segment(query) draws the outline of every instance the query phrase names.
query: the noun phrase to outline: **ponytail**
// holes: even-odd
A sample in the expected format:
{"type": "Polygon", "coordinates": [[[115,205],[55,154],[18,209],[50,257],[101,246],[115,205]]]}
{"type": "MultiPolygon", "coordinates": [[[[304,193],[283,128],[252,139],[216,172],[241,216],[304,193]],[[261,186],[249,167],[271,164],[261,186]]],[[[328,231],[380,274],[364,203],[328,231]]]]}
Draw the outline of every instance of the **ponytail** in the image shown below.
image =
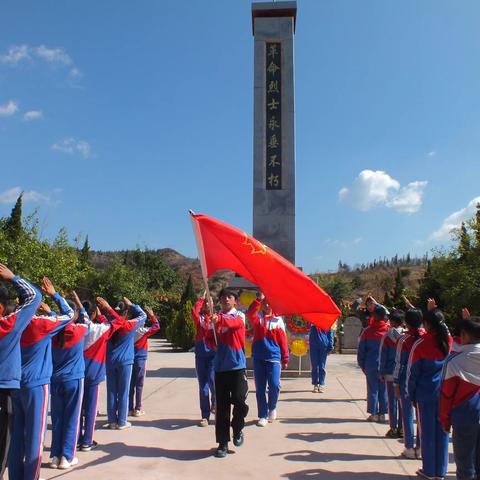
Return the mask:
{"type": "Polygon", "coordinates": [[[450,350],[450,333],[445,321],[444,314],[438,309],[434,309],[436,310],[429,311],[426,316],[426,320],[430,328],[431,333],[435,336],[438,347],[445,356],[447,356],[450,350]]]}
{"type": "Polygon", "coordinates": [[[419,329],[422,324],[423,320],[423,315],[421,310],[415,308],[411,308],[406,311],[405,317],[405,323],[410,329],[414,330],[414,338],[417,339],[420,337],[419,329]]]}

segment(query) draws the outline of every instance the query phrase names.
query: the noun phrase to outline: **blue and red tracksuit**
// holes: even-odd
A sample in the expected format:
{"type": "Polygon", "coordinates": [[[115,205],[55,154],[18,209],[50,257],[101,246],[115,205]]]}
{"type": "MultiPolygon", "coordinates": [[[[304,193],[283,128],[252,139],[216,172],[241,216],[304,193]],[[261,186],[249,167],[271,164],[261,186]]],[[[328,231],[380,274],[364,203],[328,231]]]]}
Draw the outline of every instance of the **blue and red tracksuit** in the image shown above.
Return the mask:
{"type": "MultiPolygon", "coordinates": [[[[145,324],[146,314],[138,305],[132,305],[132,309],[136,317],[131,320],[126,320],[124,325],[115,332],[108,342],[107,347],[107,411],[109,424],[116,424],[123,427],[126,424],[128,411],[129,389],[133,363],[134,363],[134,336],[136,331],[145,324]]],[[[118,313],[114,312],[111,314],[118,318],[118,313]]]]}
{"type": "Polygon", "coordinates": [[[379,363],[379,373],[380,377],[384,378],[387,393],[388,405],[389,425],[392,430],[402,430],[401,408],[394,392],[393,375],[395,367],[395,363],[397,342],[402,334],[402,329],[391,327],[388,331],[382,338],[380,346],[379,363]]]}
{"type": "Polygon", "coordinates": [[[83,392],[85,365],[83,353],[85,337],[89,330],[89,326],[81,323],[71,323],[53,338],[52,345],[53,368],[51,400],[52,434],[51,457],[64,457],[70,462],[75,457],[83,392]]]}
{"type": "Polygon", "coordinates": [[[414,444],[418,449],[420,446],[420,437],[417,430],[417,437],[415,443],[414,420],[414,408],[412,403],[407,394],[407,385],[406,381],[407,367],[409,356],[414,343],[425,334],[425,330],[421,328],[417,330],[409,330],[400,337],[397,342],[394,373],[393,378],[394,385],[398,385],[400,392],[400,402],[405,448],[410,449],[414,448],[414,444]]]}
{"type": "MultiPolygon", "coordinates": [[[[436,337],[427,332],[421,339],[417,340],[413,346],[409,357],[407,369],[407,392],[409,399],[418,407],[418,418],[422,456],[422,469],[425,474],[432,477],[444,477],[447,471],[448,461],[448,450],[449,434],[443,430],[439,417],[439,401],[442,370],[446,356],[438,347],[436,337]]],[[[453,341],[450,336],[450,346],[453,341]]]]}
{"type": "Polygon", "coordinates": [[[217,341],[217,353],[214,360],[215,374],[216,404],[216,419],[215,426],[217,443],[226,444],[230,439],[230,424],[232,427],[234,436],[240,435],[245,423],[244,419],[248,413],[248,406],[246,402],[248,391],[248,384],[245,372],[246,365],[245,348],[245,317],[242,312],[233,308],[227,312],[218,314],[218,321],[215,326],[217,341]],[[230,417],[231,404],[233,407],[233,415],[230,423],[230,417]]]}
{"type": "Polygon", "coordinates": [[[379,367],[378,362],[380,343],[383,336],[388,330],[388,325],[383,321],[376,321],[364,329],[360,335],[357,353],[357,361],[359,366],[366,376],[367,386],[367,412],[373,415],[387,413],[387,400],[384,382],[380,381],[379,376],[379,367]]]}
{"type": "Polygon", "coordinates": [[[53,297],[62,312],[62,316],[34,316],[23,333],[21,339],[22,373],[21,388],[12,394],[14,416],[12,441],[8,460],[9,476],[10,480],[38,480],[40,473],[41,459],[47,425],[47,415],[50,380],[53,368],[52,364],[51,339],[73,319],[73,312],[63,298],[57,293],[53,297]]]}
{"type": "Polygon", "coordinates": [[[309,348],[311,364],[311,373],[312,385],[325,385],[326,373],[326,362],[328,354],[333,351],[334,343],[334,335],[332,329],[326,331],[311,324],[309,336],[309,348]]]}
{"type": "Polygon", "coordinates": [[[196,303],[192,310],[192,317],[196,327],[195,348],[195,365],[199,388],[199,400],[202,419],[209,419],[212,409],[215,405],[215,378],[214,361],[216,352],[216,348],[213,323],[211,323],[209,314],[200,313],[204,304],[204,299],[200,298],[196,303]]]}
{"type": "Polygon", "coordinates": [[[95,323],[90,320],[86,311],[82,308],[80,311],[80,317],[84,323],[89,325],[89,331],[85,339],[83,352],[85,365],[84,392],[81,410],[81,415],[79,429],[79,436],[78,443],[83,446],[91,446],[93,443],[93,438],[97,413],[98,395],[99,385],[105,380],[106,372],[106,358],[107,342],[116,331],[124,325],[125,321],[123,318],[113,316],[111,312],[109,318],[113,319],[110,323],[102,314],[98,316],[99,323],[95,323]]]}
{"type": "Polygon", "coordinates": [[[152,322],[150,327],[142,326],[135,332],[134,341],[134,360],[130,385],[129,406],[130,411],[136,410],[139,411],[142,409],[142,398],[144,383],[146,372],[146,366],[148,355],[148,338],[160,330],[160,325],[158,319],[154,316],[151,320],[152,322]]]}
{"type": "Polygon", "coordinates": [[[446,359],[443,370],[440,397],[440,420],[444,430],[449,431],[453,426],[453,447],[457,472],[457,478],[461,480],[468,480],[480,478],[480,343],[461,345],[457,342],[456,351],[446,359]]]}
{"type": "Polygon", "coordinates": [[[6,468],[10,437],[12,407],[10,395],[13,390],[20,388],[21,374],[21,357],[20,342],[21,336],[31,319],[41,301],[42,295],[31,284],[17,276],[12,279],[12,284],[19,296],[19,304],[17,310],[11,314],[0,317],[0,477],[1,479],[6,468]]]}
{"type": "Polygon", "coordinates": [[[280,385],[281,365],[287,365],[289,358],[289,354],[283,318],[273,314],[267,315],[260,311],[262,300],[256,299],[250,306],[247,312],[247,316],[253,327],[254,336],[252,347],[252,352],[258,414],[259,419],[267,418],[269,411],[275,411],[280,391],[280,385]],[[268,402],[266,391],[268,384],[268,402]]]}

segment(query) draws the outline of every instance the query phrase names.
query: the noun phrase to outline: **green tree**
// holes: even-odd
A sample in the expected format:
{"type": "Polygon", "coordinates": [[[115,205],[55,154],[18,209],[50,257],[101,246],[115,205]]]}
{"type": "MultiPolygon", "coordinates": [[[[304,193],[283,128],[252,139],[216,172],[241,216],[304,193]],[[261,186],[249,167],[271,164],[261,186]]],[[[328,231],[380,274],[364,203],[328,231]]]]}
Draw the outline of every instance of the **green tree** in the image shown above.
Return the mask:
{"type": "Polygon", "coordinates": [[[194,346],[195,332],[195,327],[192,316],[192,302],[188,300],[183,304],[181,305],[179,310],[175,312],[167,329],[167,338],[173,345],[184,350],[188,350],[194,346]]]}
{"type": "Polygon", "coordinates": [[[22,211],[23,197],[23,193],[21,193],[18,198],[12,210],[9,218],[5,221],[4,227],[7,238],[13,241],[17,241],[20,237],[23,231],[22,224],[22,211]]]}
{"type": "Polygon", "coordinates": [[[186,284],[181,297],[180,303],[183,305],[186,301],[190,300],[193,305],[195,303],[197,299],[194,288],[191,273],[188,277],[186,284]]]}

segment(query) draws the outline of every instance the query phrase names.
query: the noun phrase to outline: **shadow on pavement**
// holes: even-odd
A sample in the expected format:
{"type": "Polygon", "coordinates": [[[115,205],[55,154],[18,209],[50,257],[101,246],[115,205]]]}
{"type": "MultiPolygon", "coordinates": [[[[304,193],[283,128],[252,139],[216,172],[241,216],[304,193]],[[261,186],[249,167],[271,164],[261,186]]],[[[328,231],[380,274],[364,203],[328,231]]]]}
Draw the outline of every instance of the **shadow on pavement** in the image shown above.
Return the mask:
{"type": "Polygon", "coordinates": [[[323,418],[319,417],[311,418],[297,417],[299,418],[283,418],[279,419],[279,423],[294,424],[312,424],[321,423],[326,424],[349,423],[363,423],[368,424],[365,419],[361,418],[333,418],[329,417],[327,418],[323,418]]]}
{"type": "Polygon", "coordinates": [[[153,371],[148,371],[147,377],[175,378],[196,378],[196,373],[195,368],[185,367],[163,367],[153,371]]]}
{"type": "Polygon", "coordinates": [[[287,452],[271,454],[272,457],[283,456],[285,460],[304,462],[322,462],[345,461],[353,461],[376,460],[386,459],[390,460],[396,458],[391,455],[375,455],[360,453],[362,454],[348,453],[323,453],[311,450],[299,450],[297,451],[287,452]]]}
{"type": "MultiPolygon", "coordinates": [[[[284,402],[288,402],[321,403],[339,403],[337,402],[350,403],[360,401],[365,401],[365,399],[353,399],[349,398],[339,399],[326,398],[318,396],[314,398],[285,398],[279,397],[279,401],[284,402]]],[[[282,392],[282,394],[289,393],[291,392],[282,392]]]]}
{"type": "Polygon", "coordinates": [[[198,420],[186,419],[164,419],[144,420],[140,420],[132,419],[132,426],[137,427],[144,427],[157,428],[163,430],[167,430],[171,431],[178,430],[191,427],[197,425],[198,420]]]}
{"type": "Polygon", "coordinates": [[[406,475],[398,474],[388,474],[380,472],[352,472],[348,471],[334,472],[322,469],[310,469],[308,470],[303,470],[282,475],[282,477],[292,480],[311,478],[320,478],[323,480],[350,480],[353,478],[356,480],[380,480],[393,479],[404,480],[411,477],[406,475]]]}
{"type": "Polygon", "coordinates": [[[307,432],[303,433],[291,433],[286,435],[286,438],[294,440],[301,440],[307,442],[318,442],[328,440],[340,440],[363,439],[372,439],[383,440],[383,437],[376,435],[358,435],[346,433],[338,433],[330,432],[318,433],[307,432]]]}

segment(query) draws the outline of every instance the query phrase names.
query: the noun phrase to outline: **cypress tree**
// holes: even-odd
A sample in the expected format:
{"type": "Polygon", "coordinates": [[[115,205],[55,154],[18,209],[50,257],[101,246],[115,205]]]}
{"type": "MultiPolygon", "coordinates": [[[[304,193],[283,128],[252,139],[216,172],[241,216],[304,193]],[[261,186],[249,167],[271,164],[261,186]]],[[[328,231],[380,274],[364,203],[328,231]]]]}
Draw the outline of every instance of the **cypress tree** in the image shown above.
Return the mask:
{"type": "Polygon", "coordinates": [[[10,216],[7,220],[4,227],[6,235],[10,240],[16,241],[20,236],[23,229],[22,224],[22,211],[23,197],[23,193],[21,193],[16,202],[11,212],[10,216]]]}

